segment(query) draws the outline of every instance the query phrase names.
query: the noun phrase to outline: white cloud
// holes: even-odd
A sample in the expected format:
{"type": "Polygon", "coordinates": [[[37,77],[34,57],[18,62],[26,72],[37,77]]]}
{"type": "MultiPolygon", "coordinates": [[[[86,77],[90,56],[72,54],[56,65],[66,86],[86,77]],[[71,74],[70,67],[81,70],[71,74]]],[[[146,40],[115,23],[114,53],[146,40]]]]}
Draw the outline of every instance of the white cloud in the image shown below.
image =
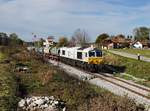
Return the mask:
{"type": "MultiPolygon", "coordinates": [[[[2,0],[0,0],[0,15],[1,13],[0,20],[0,31],[12,32],[16,32],[17,33],[23,37],[27,40],[31,40],[31,33],[34,32],[41,36],[45,36],[52,35],[60,36],[62,35],[71,36],[71,35],[75,29],[79,28],[83,28],[88,31],[92,38],[93,37],[94,37],[98,34],[103,32],[107,32],[111,34],[124,33],[126,34],[135,27],[135,24],[131,24],[136,20],[141,19],[141,14],[144,20],[145,19],[150,18],[147,14],[150,10],[149,5],[145,6],[137,7],[130,7],[119,5],[112,4],[108,2],[101,1],[95,0],[96,1],[90,0],[10,0],[6,2],[2,0]]],[[[95,38],[91,39],[94,40],[95,38]]]]}

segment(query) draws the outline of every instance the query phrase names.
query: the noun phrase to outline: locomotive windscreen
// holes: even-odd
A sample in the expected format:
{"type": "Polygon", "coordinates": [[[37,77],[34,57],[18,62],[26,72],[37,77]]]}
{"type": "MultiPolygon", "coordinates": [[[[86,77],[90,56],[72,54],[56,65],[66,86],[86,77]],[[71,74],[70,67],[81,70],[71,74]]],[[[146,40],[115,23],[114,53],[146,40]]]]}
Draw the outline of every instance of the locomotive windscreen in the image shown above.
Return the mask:
{"type": "Polygon", "coordinates": [[[99,50],[94,51],[96,52],[96,56],[99,57],[103,56],[102,55],[102,52],[99,50]]]}
{"type": "Polygon", "coordinates": [[[94,51],[89,51],[89,57],[101,57],[102,56],[102,52],[99,50],[92,50],[94,51]]]}
{"type": "Polygon", "coordinates": [[[89,57],[95,57],[95,52],[94,51],[90,51],[89,53],[89,57]]]}

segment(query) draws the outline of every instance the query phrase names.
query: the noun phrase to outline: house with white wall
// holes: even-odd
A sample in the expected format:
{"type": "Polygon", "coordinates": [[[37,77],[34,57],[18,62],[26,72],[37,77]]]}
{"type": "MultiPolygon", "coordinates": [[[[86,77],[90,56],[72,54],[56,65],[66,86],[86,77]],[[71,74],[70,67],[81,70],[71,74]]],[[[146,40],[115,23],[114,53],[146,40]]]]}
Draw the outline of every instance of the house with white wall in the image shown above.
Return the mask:
{"type": "Polygon", "coordinates": [[[142,43],[139,41],[137,41],[132,44],[133,48],[142,49],[143,47],[142,43]]]}
{"type": "Polygon", "coordinates": [[[50,47],[53,46],[54,42],[54,37],[53,36],[49,36],[43,43],[44,47],[44,51],[45,53],[49,53],[50,47]]]}

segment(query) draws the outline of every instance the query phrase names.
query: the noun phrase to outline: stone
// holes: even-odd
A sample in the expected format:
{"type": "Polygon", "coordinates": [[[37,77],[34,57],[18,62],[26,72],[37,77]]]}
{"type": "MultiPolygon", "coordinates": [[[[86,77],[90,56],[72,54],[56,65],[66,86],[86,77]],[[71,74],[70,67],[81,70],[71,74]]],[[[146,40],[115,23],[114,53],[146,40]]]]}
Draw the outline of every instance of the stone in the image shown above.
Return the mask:
{"type": "Polygon", "coordinates": [[[23,109],[25,111],[32,111],[36,110],[49,111],[58,111],[58,109],[62,109],[62,111],[65,111],[66,110],[65,105],[66,104],[62,101],[56,99],[52,96],[48,97],[40,97],[32,96],[34,97],[29,97],[21,100],[18,104],[18,108],[21,109],[23,109]]]}
{"type": "Polygon", "coordinates": [[[23,107],[25,104],[25,100],[22,99],[19,103],[19,107],[23,107]]]}

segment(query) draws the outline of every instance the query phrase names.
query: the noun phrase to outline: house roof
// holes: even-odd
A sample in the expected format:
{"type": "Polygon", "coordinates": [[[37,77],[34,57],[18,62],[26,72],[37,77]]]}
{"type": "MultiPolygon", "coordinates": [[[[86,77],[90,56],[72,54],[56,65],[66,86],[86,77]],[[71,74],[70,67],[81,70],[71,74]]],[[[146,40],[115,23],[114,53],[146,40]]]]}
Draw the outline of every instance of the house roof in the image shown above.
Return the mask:
{"type": "Polygon", "coordinates": [[[137,40],[132,43],[133,44],[137,43],[135,42],[139,42],[143,45],[147,45],[150,44],[149,40],[137,40]]]}
{"type": "Polygon", "coordinates": [[[125,38],[121,37],[123,36],[119,37],[121,36],[117,36],[112,38],[112,42],[117,43],[124,43],[125,42],[125,38]]]}
{"type": "Polygon", "coordinates": [[[47,40],[48,39],[54,39],[54,37],[52,36],[48,36],[47,40]]]}

